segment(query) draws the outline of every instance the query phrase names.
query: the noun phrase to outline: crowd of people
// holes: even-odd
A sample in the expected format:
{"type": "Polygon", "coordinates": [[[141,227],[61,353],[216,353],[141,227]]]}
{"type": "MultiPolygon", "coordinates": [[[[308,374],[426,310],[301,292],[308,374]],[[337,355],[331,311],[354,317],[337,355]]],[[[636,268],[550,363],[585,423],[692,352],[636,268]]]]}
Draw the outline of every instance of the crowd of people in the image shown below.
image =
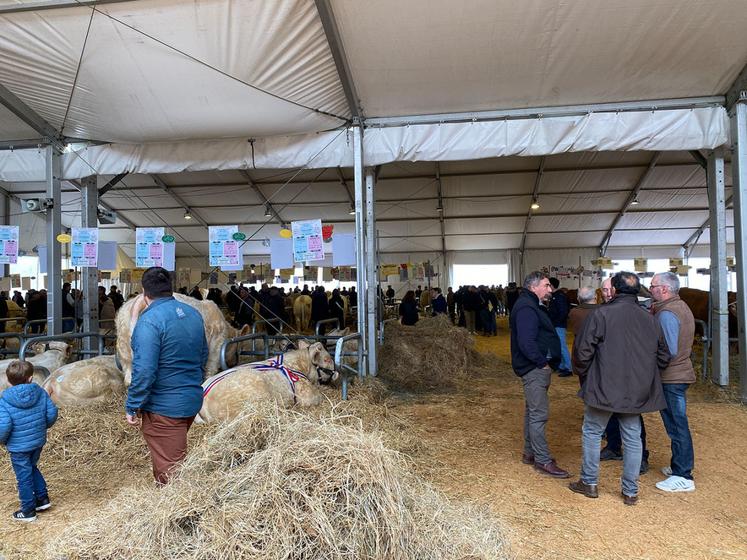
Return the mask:
{"type": "Polygon", "coordinates": [[[590,498],[598,497],[599,464],[603,460],[623,460],[622,499],[627,506],[638,502],[639,476],[649,468],[642,414],[659,411],[671,444],[671,463],[661,471],[667,478],[655,484],[664,492],[689,492],[696,488],[693,480],[694,452],[686,411],[686,392],[695,380],[695,373],[690,359],[695,327],[692,312],[679,297],[679,278],[669,271],[654,275],[649,289],[654,302],[648,309],[638,301],[641,285],[638,276],[630,272],[620,272],[604,281],[602,291],[605,302],[597,306],[595,289],[587,286],[579,290],[579,306],[568,312],[564,326],[559,326],[551,313],[552,303],[559,293],[557,282],[538,271],[527,276],[510,316],[512,368],[522,381],[525,400],[524,444],[522,460],[543,474],[558,478],[570,478],[570,473],[557,465],[551,454],[545,431],[549,415],[549,389],[552,371],[564,372],[565,329],[568,325],[575,334],[569,366],[581,381],[579,395],[586,404],[581,428],[583,452],[580,479],[569,485],[570,490],[590,498]],[[607,446],[600,450],[602,437],[606,432],[607,446]]]}

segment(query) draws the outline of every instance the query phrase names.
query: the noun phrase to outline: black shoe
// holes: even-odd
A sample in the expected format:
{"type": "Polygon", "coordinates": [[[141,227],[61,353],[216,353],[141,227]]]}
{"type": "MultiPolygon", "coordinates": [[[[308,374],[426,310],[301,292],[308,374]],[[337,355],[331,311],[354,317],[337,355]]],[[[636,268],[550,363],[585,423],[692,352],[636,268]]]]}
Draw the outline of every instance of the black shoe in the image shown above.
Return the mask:
{"type": "Polygon", "coordinates": [[[617,461],[624,459],[622,453],[613,450],[606,447],[601,450],[600,455],[600,461],[618,460],[617,461]]]}
{"type": "Polygon", "coordinates": [[[28,522],[34,522],[37,518],[36,513],[32,511],[26,513],[21,510],[18,510],[12,514],[12,519],[17,521],[28,522]]]}
{"type": "Polygon", "coordinates": [[[50,508],[52,504],[51,503],[49,498],[48,496],[46,497],[37,499],[36,501],[36,505],[35,509],[37,512],[46,510],[50,508]]]}
{"type": "Polygon", "coordinates": [[[568,377],[572,376],[572,372],[568,370],[559,370],[558,373],[558,377],[568,377]]]}
{"type": "Polygon", "coordinates": [[[649,469],[649,464],[647,460],[643,459],[641,463],[639,474],[642,475],[647,473],[649,469]]]}

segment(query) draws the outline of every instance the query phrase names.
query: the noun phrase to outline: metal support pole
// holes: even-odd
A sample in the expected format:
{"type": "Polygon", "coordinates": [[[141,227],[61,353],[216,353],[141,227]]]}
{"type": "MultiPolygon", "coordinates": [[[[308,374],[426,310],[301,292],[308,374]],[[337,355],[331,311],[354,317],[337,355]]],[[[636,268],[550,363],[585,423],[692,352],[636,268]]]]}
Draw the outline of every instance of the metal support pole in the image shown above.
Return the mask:
{"type": "Polygon", "coordinates": [[[366,175],[366,250],[365,254],[366,260],[367,295],[367,338],[368,342],[367,349],[368,374],[374,377],[377,373],[377,340],[376,336],[377,324],[377,312],[379,305],[376,240],[375,217],[375,178],[373,169],[368,169],[366,175]]]}
{"type": "MultiPolygon", "coordinates": [[[[83,267],[82,272],[83,318],[83,332],[99,332],[98,268],[94,267],[83,267]]],[[[96,175],[84,178],[81,182],[81,227],[94,228],[98,226],[97,210],[98,206],[98,192],[96,175]]],[[[89,338],[83,340],[84,350],[92,350],[94,341],[89,338]]]]}
{"type": "Polygon", "coordinates": [[[711,261],[710,282],[711,302],[710,317],[710,329],[713,342],[713,357],[712,380],[723,387],[729,384],[728,316],[726,250],[726,216],[723,150],[718,149],[708,153],[707,162],[707,178],[710,218],[710,255],[711,261]]]}
{"type": "Polygon", "coordinates": [[[56,238],[61,232],[62,227],[61,220],[61,186],[60,182],[61,170],[61,157],[59,152],[51,145],[46,147],[46,197],[52,199],[53,206],[47,210],[45,219],[46,223],[47,245],[47,272],[48,276],[47,289],[47,335],[54,335],[61,334],[62,330],[61,281],[61,246],[56,238]]]}
{"type": "MultiPolygon", "coordinates": [[[[11,210],[10,212],[11,199],[8,194],[4,194],[3,197],[4,204],[3,207],[3,225],[10,225],[10,218],[11,210]]],[[[10,277],[10,264],[5,264],[7,265],[2,265],[1,269],[3,277],[10,277]]],[[[11,295],[9,292],[8,296],[10,299],[11,295]]]]}
{"type": "Polygon", "coordinates": [[[737,270],[737,294],[739,357],[739,370],[741,397],[742,402],[747,404],[747,257],[747,245],[744,240],[747,226],[747,92],[743,91],[734,106],[731,114],[732,164],[732,175],[734,199],[735,251],[737,270]]]}
{"type": "MultiPolygon", "coordinates": [[[[365,236],[364,213],[364,188],[363,165],[363,130],[361,125],[352,126],[353,137],[354,157],[355,216],[356,250],[357,314],[358,332],[361,336],[361,343],[365,351],[367,350],[366,323],[366,297],[365,236]]],[[[366,374],[366,363],[360,365],[366,374]]]]}

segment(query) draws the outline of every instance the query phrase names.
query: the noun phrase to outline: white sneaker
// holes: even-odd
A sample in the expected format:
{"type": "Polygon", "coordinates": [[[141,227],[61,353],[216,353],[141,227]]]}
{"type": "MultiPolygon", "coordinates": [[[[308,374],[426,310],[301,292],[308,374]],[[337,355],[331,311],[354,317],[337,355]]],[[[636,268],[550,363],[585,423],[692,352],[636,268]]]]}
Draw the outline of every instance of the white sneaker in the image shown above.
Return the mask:
{"type": "Polygon", "coordinates": [[[665,475],[666,476],[671,476],[672,474],[672,470],[670,466],[666,466],[661,469],[661,473],[665,475]]]}
{"type": "Polygon", "coordinates": [[[665,480],[658,482],[655,486],[660,490],[668,492],[691,492],[695,490],[695,486],[693,481],[679,476],[670,476],[665,480]]]}

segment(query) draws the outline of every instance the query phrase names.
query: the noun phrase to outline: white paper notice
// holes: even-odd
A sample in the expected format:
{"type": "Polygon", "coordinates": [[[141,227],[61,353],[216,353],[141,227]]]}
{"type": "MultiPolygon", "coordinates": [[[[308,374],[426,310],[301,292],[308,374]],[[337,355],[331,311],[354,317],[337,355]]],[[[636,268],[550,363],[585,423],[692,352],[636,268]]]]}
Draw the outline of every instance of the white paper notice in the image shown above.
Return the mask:
{"type": "Polygon", "coordinates": [[[240,251],[239,242],[233,238],[233,234],[238,233],[238,226],[209,226],[209,265],[212,267],[218,266],[222,267],[226,266],[231,267],[239,266],[240,257],[239,256],[240,251]]]}
{"type": "Polygon", "coordinates": [[[19,226],[0,226],[0,264],[16,264],[18,255],[19,226]]]}
{"type": "Polygon", "coordinates": [[[91,267],[96,268],[98,265],[98,255],[99,233],[97,228],[82,228],[72,227],[72,233],[71,256],[71,263],[73,267],[91,267]]]}
{"type": "Polygon", "coordinates": [[[278,239],[271,239],[271,266],[273,269],[286,268],[294,268],[293,255],[293,245],[291,239],[278,238],[278,239]]]}
{"type": "Polygon", "coordinates": [[[163,245],[164,227],[156,227],[154,228],[136,228],[136,267],[141,268],[148,268],[154,266],[163,266],[163,245]]]}
{"type": "Polygon", "coordinates": [[[356,251],[355,234],[341,234],[337,233],[332,239],[333,266],[351,266],[356,264],[356,251]]]}
{"type": "Polygon", "coordinates": [[[169,271],[175,271],[175,250],[176,242],[163,243],[163,252],[162,267],[169,271]]]}
{"type": "Polygon", "coordinates": [[[99,241],[98,248],[98,268],[101,270],[117,270],[117,242],[113,241],[99,241]]]}
{"type": "Polygon", "coordinates": [[[324,256],[322,229],[321,219],[291,222],[292,237],[293,245],[293,257],[296,262],[305,262],[323,260],[324,256]]]}

